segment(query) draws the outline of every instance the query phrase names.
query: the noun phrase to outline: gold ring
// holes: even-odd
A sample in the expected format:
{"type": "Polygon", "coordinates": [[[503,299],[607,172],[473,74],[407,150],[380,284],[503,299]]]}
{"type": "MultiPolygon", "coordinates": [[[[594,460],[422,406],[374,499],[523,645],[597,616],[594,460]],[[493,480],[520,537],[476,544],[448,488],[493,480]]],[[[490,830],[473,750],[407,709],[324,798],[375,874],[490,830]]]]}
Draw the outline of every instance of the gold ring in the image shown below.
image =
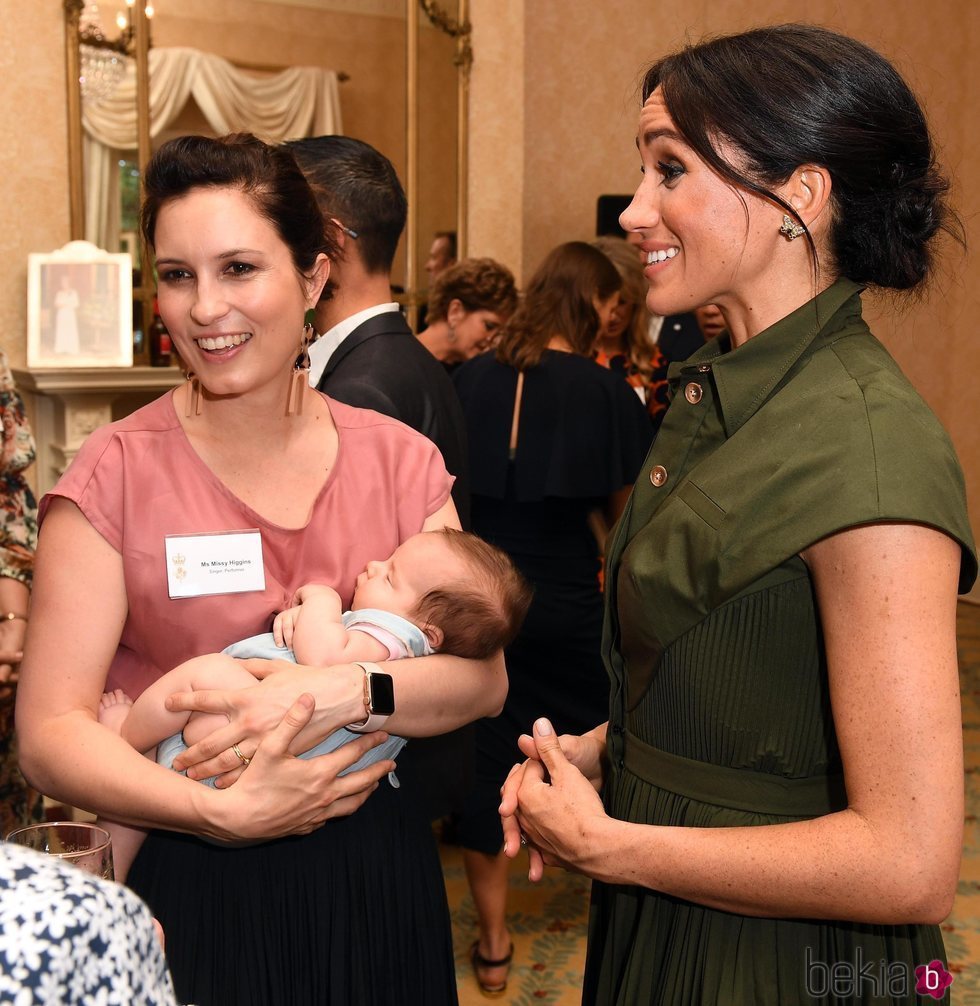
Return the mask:
{"type": "Polygon", "coordinates": [[[240,749],[238,743],[236,743],[231,746],[233,751],[242,762],[243,767],[247,767],[250,763],[251,759],[245,756],[240,749]]]}

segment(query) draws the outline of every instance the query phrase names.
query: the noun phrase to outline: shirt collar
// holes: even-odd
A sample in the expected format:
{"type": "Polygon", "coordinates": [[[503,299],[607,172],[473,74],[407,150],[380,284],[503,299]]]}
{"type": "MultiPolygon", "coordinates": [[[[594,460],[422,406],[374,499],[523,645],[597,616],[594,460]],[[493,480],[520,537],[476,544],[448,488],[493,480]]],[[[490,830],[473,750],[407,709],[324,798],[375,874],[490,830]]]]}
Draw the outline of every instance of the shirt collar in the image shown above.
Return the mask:
{"type": "Polygon", "coordinates": [[[344,319],[316,339],[309,349],[310,363],[310,385],[316,387],[332,355],[344,340],[358,327],[369,319],[381,314],[400,310],[398,303],[390,302],[373,306],[360,311],[344,319]]]}
{"type": "Polygon", "coordinates": [[[712,340],[685,361],[671,364],[668,376],[675,391],[680,381],[701,369],[702,374],[711,371],[727,435],[732,436],[761,406],[794,366],[811,348],[819,335],[838,331],[846,319],[861,313],[860,293],[864,287],[842,277],[812,300],[732,351],[728,334],[712,340]]]}

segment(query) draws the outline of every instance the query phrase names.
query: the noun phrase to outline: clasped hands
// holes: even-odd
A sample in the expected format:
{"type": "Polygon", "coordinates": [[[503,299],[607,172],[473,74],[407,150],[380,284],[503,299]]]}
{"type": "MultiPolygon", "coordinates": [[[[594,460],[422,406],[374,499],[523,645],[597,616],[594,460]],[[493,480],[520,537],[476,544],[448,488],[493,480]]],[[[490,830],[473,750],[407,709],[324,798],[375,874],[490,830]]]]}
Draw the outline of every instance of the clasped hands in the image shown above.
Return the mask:
{"type": "Polygon", "coordinates": [[[522,735],[517,742],[528,760],[513,767],[501,789],[500,812],[504,835],[504,852],[513,859],[525,843],[529,859],[528,877],[533,883],[541,880],[545,866],[557,866],[588,874],[597,830],[608,819],[599,796],[603,775],[604,742],[595,734],[556,736],[549,720],[542,718],[535,721],[532,736],[522,735]]]}

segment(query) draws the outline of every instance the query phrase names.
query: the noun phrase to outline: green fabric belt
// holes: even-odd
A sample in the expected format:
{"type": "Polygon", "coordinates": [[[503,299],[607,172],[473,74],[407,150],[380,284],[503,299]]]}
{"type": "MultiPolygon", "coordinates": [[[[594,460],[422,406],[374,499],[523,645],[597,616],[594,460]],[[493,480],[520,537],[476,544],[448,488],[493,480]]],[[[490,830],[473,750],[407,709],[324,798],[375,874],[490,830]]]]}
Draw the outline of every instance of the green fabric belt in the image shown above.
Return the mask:
{"type": "Polygon", "coordinates": [[[818,817],[844,809],[847,805],[843,776],[835,775],[792,779],[754,771],[730,768],[692,760],[657,749],[627,733],[625,737],[624,763],[627,770],[654,786],[700,802],[753,813],[798,818],[818,817]]]}

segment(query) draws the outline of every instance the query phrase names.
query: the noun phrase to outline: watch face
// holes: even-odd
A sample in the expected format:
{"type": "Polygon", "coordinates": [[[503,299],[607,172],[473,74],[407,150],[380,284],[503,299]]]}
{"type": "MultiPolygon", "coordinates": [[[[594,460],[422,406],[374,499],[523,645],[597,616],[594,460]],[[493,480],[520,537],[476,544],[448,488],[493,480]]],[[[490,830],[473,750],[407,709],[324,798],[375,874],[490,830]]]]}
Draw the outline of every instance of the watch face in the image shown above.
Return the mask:
{"type": "Polygon", "coordinates": [[[395,710],[393,680],[389,674],[372,672],[369,677],[371,700],[371,714],[386,716],[393,714],[395,710]]]}

